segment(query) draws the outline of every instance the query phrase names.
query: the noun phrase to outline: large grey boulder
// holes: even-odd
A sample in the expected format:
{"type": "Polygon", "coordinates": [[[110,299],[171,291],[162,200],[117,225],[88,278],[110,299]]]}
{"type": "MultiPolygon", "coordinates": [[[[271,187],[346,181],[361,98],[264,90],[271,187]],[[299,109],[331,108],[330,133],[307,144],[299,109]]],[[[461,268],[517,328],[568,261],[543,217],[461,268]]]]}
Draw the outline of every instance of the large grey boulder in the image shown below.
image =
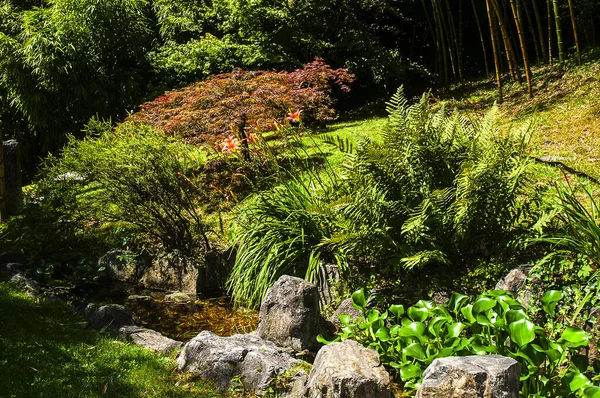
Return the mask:
{"type": "Polygon", "coordinates": [[[518,398],[520,389],[519,381],[520,373],[518,364],[514,359],[496,355],[480,356],[450,357],[434,360],[424,373],[422,385],[417,392],[417,398],[518,398]]]}
{"type": "Polygon", "coordinates": [[[339,306],[331,317],[330,322],[337,328],[343,327],[343,325],[338,318],[343,315],[350,315],[350,322],[356,322],[357,319],[363,316],[362,312],[353,306],[352,298],[347,298],[341,302],[339,306]]]}
{"type": "Polygon", "coordinates": [[[199,274],[198,269],[201,265],[198,260],[184,255],[177,251],[167,253],[163,253],[152,259],[151,263],[144,271],[143,275],[140,280],[142,286],[149,289],[155,289],[174,292],[177,291],[191,294],[195,296],[197,292],[197,285],[199,274]]]}
{"type": "Polygon", "coordinates": [[[260,308],[257,334],[262,338],[273,342],[279,346],[290,348],[298,352],[308,349],[316,349],[319,345],[316,338],[323,330],[325,323],[320,314],[319,305],[319,295],[316,285],[299,278],[285,275],[280,277],[266,295],[260,308]]]}
{"type": "Polygon", "coordinates": [[[118,329],[118,333],[119,337],[164,355],[168,355],[174,350],[181,347],[183,343],[167,337],[156,331],[142,327],[136,326],[124,326],[118,329]]]}
{"type": "Polygon", "coordinates": [[[99,329],[108,328],[114,332],[118,332],[121,327],[128,326],[132,326],[139,325],[139,321],[135,315],[127,310],[124,306],[113,304],[108,304],[88,303],[83,305],[79,308],[80,312],[86,317],[90,326],[95,329],[99,329]]]}
{"type": "Polygon", "coordinates": [[[380,362],[379,357],[376,351],[364,347],[351,339],[340,343],[333,343],[324,347],[318,352],[307,382],[307,397],[312,398],[344,398],[348,397],[359,398],[391,398],[390,376],[380,362]]]}
{"type": "Polygon", "coordinates": [[[211,380],[220,388],[225,390],[231,388],[233,378],[239,379],[246,390],[253,391],[259,395],[267,392],[273,378],[282,375],[300,362],[283,350],[272,343],[264,340],[253,334],[239,335],[228,337],[220,337],[208,331],[203,331],[193,339],[185,345],[177,360],[179,369],[195,374],[206,380],[211,380]]]}

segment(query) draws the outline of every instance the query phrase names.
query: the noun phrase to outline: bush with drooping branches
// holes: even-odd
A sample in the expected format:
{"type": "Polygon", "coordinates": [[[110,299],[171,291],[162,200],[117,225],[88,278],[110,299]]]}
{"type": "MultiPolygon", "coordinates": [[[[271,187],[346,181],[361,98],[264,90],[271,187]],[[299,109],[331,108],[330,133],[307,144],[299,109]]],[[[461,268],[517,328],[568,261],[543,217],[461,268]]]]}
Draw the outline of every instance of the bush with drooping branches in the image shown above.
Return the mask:
{"type": "Polygon", "coordinates": [[[221,74],[182,89],[168,92],[152,101],[142,105],[140,111],[132,116],[134,119],[142,121],[171,134],[182,136],[189,143],[214,143],[235,132],[245,138],[246,134],[274,130],[276,122],[283,122],[288,114],[301,112],[303,123],[308,125],[322,123],[336,119],[333,95],[340,93],[348,93],[354,76],[345,69],[333,69],[321,60],[317,59],[300,69],[289,72],[255,71],[234,70],[230,73],[221,74]]]}

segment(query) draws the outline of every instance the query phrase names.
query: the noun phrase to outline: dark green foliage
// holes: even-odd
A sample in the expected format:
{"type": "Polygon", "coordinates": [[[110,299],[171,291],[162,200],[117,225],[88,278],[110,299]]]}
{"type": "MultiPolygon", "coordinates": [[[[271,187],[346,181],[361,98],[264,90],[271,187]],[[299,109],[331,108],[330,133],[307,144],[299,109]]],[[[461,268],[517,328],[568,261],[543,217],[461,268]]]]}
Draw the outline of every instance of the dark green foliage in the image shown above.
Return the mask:
{"type": "MultiPolygon", "coordinates": [[[[373,308],[367,308],[368,296],[362,288],[352,295],[353,306],[363,312],[363,317],[352,323],[348,315],[339,316],[343,326],[336,340],[352,339],[378,351],[382,363],[392,370],[398,382],[403,383],[406,390],[416,389],[420,384],[424,371],[435,359],[451,356],[497,354],[511,357],[519,362],[521,373],[521,395],[528,398],[539,397],[593,397],[598,390],[592,382],[594,372],[592,366],[588,367],[587,358],[580,355],[580,347],[587,347],[590,343],[590,335],[580,328],[569,326],[562,329],[560,335],[555,339],[548,335],[545,329],[534,324],[521,304],[506,292],[499,290],[488,291],[474,298],[454,293],[446,306],[422,300],[407,309],[402,305],[393,305],[383,313],[373,308]]],[[[562,291],[548,291],[541,298],[544,314],[550,318],[554,318],[554,311],[563,298],[562,291]]],[[[320,341],[329,343],[320,336],[320,341]]]]}

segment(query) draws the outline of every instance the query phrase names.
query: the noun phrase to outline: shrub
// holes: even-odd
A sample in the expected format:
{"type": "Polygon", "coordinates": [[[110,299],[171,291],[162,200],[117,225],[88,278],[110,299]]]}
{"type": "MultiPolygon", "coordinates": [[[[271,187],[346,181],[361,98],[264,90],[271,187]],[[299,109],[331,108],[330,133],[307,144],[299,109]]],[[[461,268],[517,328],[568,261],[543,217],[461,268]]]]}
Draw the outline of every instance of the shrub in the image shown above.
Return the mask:
{"type": "Polygon", "coordinates": [[[150,124],[167,132],[183,136],[188,142],[214,142],[223,138],[231,133],[232,128],[239,134],[246,134],[257,131],[269,131],[274,129],[276,121],[283,121],[287,113],[301,110],[304,123],[322,122],[334,119],[335,113],[331,107],[332,101],[329,95],[335,87],[348,92],[352,76],[344,69],[332,69],[321,61],[317,60],[293,72],[268,72],[264,71],[250,72],[239,70],[226,74],[222,74],[180,90],[169,92],[151,102],[143,104],[140,111],[133,118],[150,124]]]}
{"type": "Polygon", "coordinates": [[[153,244],[159,243],[168,249],[179,249],[189,253],[209,249],[207,229],[197,209],[197,188],[192,181],[193,174],[199,165],[192,151],[184,145],[173,140],[147,126],[136,123],[124,123],[114,130],[110,130],[110,123],[104,124],[94,121],[88,126],[88,130],[102,131],[99,136],[79,140],[71,139],[59,158],[51,157],[46,161],[37,183],[35,198],[27,203],[24,215],[25,221],[36,223],[36,217],[41,217],[48,228],[57,230],[59,236],[67,235],[66,242],[59,242],[66,247],[73,247],[75,242],[68,242],[68,237],[89,236],[108,225],[128,226],[144,237],[145,242],[153,244]]]}

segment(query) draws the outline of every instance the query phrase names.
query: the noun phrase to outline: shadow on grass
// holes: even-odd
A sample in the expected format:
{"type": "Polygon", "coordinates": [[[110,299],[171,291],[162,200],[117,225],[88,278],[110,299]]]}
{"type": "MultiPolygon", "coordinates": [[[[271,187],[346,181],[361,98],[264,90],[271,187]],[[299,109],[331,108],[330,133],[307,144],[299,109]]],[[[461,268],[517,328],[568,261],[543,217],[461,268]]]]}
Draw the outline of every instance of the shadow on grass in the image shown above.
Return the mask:
{"type": "Polygon", "coordinates": [[[89,329],[78,315],[67,313],[61,303],[43,301],[36,303],[6,283],[0,282],[0,398],[24,397],[186,397],[219,397],[224,396],[205,384],[196,382],[174,372],[175,365],[172,359],[159,357],[141,348],[117,342],[108,336],[89,329]]]}

